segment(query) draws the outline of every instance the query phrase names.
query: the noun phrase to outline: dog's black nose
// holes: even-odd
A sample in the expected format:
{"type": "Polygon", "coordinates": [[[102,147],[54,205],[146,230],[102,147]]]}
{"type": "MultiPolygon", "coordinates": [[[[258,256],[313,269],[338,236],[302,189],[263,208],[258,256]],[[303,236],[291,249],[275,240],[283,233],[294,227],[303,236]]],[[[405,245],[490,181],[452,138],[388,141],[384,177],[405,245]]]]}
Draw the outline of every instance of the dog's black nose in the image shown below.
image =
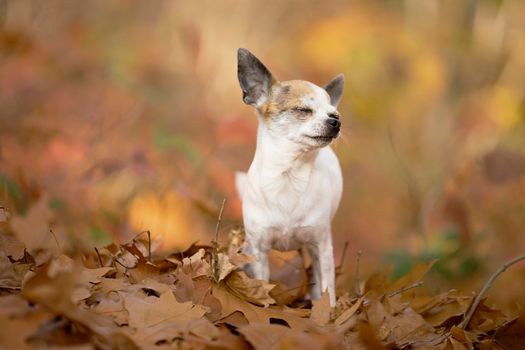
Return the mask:
{"type": "Polygon", "coordinates": [[[339,129],[341,124],[341,123],[338,119],[334,118],[328,118],[326,121],[327,124],[331,126],[331,127],[335,129],[339,129]]]}

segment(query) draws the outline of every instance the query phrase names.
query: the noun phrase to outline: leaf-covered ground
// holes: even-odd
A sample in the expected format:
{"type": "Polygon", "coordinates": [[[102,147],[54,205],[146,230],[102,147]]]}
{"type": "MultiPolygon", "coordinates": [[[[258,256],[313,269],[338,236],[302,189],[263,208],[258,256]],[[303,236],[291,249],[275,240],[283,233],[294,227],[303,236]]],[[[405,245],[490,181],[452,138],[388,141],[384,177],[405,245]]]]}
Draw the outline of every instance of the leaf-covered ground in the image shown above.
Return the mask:
{"type": "Polygon", "coordinates": [[[392,282],[380,274],[371,276],[352,291],[339,295],[336,308],[330,308],[327,295],[311,304],[305,297],[307,285],[300,288],[289,288],[280,283],[273,284],[248,278],[240,267],[251,259],[240,252],[239,236],[232,234],[228,247],[194,245],[184,252],[163,256],[155,253],[147,233],[141,234],[129,243],[120,245],[113,244],[70,256],[62,253],[57,240],[55,250],[47,249],[38,244],[38,236],[21,237],[20,232],[30,232],[32,228],[19,226],[30,222],[13,222],[5,226],[6,216],[2,211],[0,232],[0,349],[17,349],[73,348],[80,349],[376,349],[522,349],[525,338],[525,317],[511,318],[491,306],[481,303],[467,327],[459,326],[473,299],[473,295],[463,295],[453,290],[435,295],[416,293],[426,273],[432,266],[433,262],[417,266],[402,278],[392,282]]]}

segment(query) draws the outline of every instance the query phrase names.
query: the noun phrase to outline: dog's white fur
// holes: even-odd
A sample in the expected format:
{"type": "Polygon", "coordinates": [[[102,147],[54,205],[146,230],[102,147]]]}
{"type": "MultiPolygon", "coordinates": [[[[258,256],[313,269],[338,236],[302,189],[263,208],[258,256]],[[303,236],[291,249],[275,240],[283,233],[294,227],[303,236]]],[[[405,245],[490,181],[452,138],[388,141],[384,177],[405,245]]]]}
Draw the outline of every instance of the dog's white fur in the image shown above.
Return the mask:
{"type": "MultiPolygon", "coordinates": [[[[302,106],[312,109],[307,118],[296,115],[296,110],[281,111],[272,117],[265,116],[264,107],[272,97],[273,85],[278,84],[274,79],[262,94],[256,94],[248,103],[254,106],[257,111],[259,123],[255,156],[248,172],[236,174],[236,185],[241,198],[246,238],[245,252],[255,257],[255,261],[247,267],[248,273],[255,278],[269,281],[268,251],[272,248],[279,250],[296,250],[305,245],[312,257],[313,269],[313,284],[311,290],[311,299],[318,299],[323,291],[328,291],[331,306],[335,306],[335,279],[331,227],[331,221],[338,207],[342,192],[342,176],[340,166],[336,156],[328,145],[332,139],[316,140],[308,136],[322,136],[325,132],[327,116],[337,113],[336,106],[342,90],[342,77],[337,77],[341,82],[339,96],[330,96],[325,89],[305,81],[291,81],[290,85],[299,84],[302,89],[309,92],[300,97],[294,96],[302,106]]],[[[242,55],[251,55],[247,50],[239,49],[239,64],[243,64],[242,55]]],[[[247,86],[239,77],[243,89],[247,86]]],[[[245,95],[250,95],[248,91],[244,91],[245,95]]]]}

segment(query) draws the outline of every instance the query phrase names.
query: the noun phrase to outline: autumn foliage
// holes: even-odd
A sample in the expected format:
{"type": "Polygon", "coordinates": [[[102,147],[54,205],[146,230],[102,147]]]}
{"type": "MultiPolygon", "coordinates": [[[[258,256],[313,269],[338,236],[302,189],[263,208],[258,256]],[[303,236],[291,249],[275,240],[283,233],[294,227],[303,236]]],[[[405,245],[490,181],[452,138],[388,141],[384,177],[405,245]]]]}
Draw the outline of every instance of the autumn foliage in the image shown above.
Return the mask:
{"type": "Polygon", "coordinates": [[[293,349],[304,348],[327,349],[469,349],[518,349],[523,339],[525,325],[523,317],[510,318],[500,311],[482,302],[466,326],[460,326],[466,312],[472,305],[473,295],[463,295],[455,290],[435,294],[415,293],[436,261],[415,266],[409,273],[392,282],[383,274],[374,274],[362,282],[357,279],[356,290],[340,291],[336,308],[330,308],[328,293],[312,303],[305,299],[306,284],[293,288],[282,282],[267,282],[250,279],[240,267],[252,258],[240,253],[241,235],[236,231],[231,232],[228,247],[221,247],[215,242],[209,246],[193,245],[185,251],[168,255],[157,255],[149,232],[143,232],[127,244],[99,247],[72,257],[63,254],[59,245],[53,252],[46,245],[26,247],[21,241],[38,239],[28,221],[14,222],[13,235],[4,233],[0,236],[1,247],[0,276],[0,325],[3,331],[0,337],[0,345],[7,349],[29,349],[55,346],[112,349],[293,349]]]}
{"type": "Polygon", "coordinates": [[[104,0],[0,0],[0,349],[69,347],[102,348],[368,348],[523,349],[525,270],[518,264],[499,276],[466,328],[461,325],[466,311],[490,275],[500,264],[525,251],[525,210],[525,2],[521,0],[403,0],[249,1],[227,0],[178,1],[104,0]],[[236,77],[235,52],[245,46],[262,59],[279,79],[305,79],[321,85],[338,73],[345,73],[346,87],[340,106],[342,133],[333,146],[343,169],[344,189],[340,209],[333,222],[338,298],[337,308],[329,311],[324,300],[310,304],[308,297],[308,258],[296,253],[272,256],[272,283],[249,280],[239,268],[248,258],[238,253],[242,219],[234,183],[234,171],[246,171],[254,154],[257,120],[243,101],[236,77]],[[222,198],[228,199],[216,245],[212,244],[222,198]],[[359,265],[354,256],[363,251],[359,265]]]}

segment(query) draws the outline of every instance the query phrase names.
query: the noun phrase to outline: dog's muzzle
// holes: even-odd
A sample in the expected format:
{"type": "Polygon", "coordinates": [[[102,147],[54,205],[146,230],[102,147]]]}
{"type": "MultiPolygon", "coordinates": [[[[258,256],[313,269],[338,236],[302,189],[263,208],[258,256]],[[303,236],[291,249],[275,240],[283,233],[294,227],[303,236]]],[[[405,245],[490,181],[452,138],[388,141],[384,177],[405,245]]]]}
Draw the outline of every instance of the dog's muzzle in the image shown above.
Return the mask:
{"type": "Polygon", "coordinates": [[[326,123],[329,129],[336,135],[339,133],[340,129],[341,123],[338,118],[333,117],[329,117],[326,121],[326,123]]]}

